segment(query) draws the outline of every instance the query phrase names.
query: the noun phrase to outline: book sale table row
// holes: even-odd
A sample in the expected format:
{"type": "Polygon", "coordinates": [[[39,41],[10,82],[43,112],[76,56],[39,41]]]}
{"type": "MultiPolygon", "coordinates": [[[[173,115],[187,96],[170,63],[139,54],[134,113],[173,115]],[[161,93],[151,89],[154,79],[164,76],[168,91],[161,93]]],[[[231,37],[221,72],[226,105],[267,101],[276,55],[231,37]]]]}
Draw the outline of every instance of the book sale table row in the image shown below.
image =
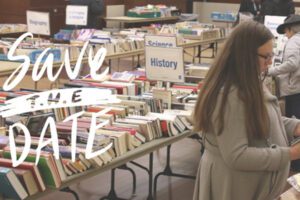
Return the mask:
{"type": "MultiPolygon", "coordinates": [[[[177,38],[172,36],[169,43],[165,43],[165,35],[157,41],[153,36],[153,44],[171,45],[166,54],[157,56],[147,52],[147,46],[123,52],[116,52],[105,55],[102,46],[90,46],[87,51],[88,43],[82,46],[62,45],[60,50],[70,50],[70,54],[66,53],[64,58],[57,56],[58,50],[53,50],[50,56],[44,59],[38,56],[33,62],[31,53],[38,53],[26,48],[17,49],[19,55],[27,55],[28,59],[24,59],[24,63],[16,62],[2,61],[0,75],[4,78],[9,76],[3,85],[3,89],[0,93],[0,101],[1,125],[5,130],[5,135],[1,136],[0,157],[0,173],[4,187],[0,187],[0,192],[5,198],[26,199],[36,199],[57,190],[73,193],[76,199],[77,195],[69,186],[107,170],[112,170],[112,189],[108,196],[109,199],[117,199],[113,188],[115,168],[124,168],[130,171],[135,178],[135,173],[128,166],[133,164],[148,172],[149,178],[149,190],[148,199],[155,199],[157,180],[160,175],[165,175],[189,178],[194,177],[173,173],[170,169],[170,149],[172,144],[182,139],[193,135],[190,119],[201,84],[184,82],[186,70],[192,77],[199,73],[202,77],[208,71],[208,67],[189,66],[185,70],[184,57],[185,50],[190,48],[194,49],[193,58],[200,61],[202,46],[213,44],[216,50],[218,42],[223,42],[225,38],[201,40],[186,40],[182,43],[176,43],[177,38]],[[119,58],[139,56],[145,55],[146,70],[137,70],[129,72],[115,72],[110,74],[108,70],[100,70],[104,60],[121,59],[119,58]],[[70,80],[54,89],[41,91],[35,89],[14,89],[26,74],[32,73],[32,80],[37,84],[43,75],[47,74],[47,78],[52,82],[58,81],[63,68],[70,80]],[[166,170],[154,176],[153,171],[153,152],[168,145],[166,170]],[[149,166],[145,167],[134,161],[136,158],[149,154],[149,166]],[[87,66],[89,71],[88,76],[81,76],[82,66],[87,66]],[[177,54],[176,59],[171,54],[174,50],[177,54]],[[163,76],[152,78],[150,76],[158,74],[163,76]],[[158,71],[153,74],[151,70],[158,71]]],[[[163,47],[159,46],[152,46],[152,53],[156,53],[163,47]]],[[[135,46],[142,42],[133,42],[128,44],[135,46]]],[[[13,57],[8,53],[7,58],[13,57]]],[[[134,189],[136,184],[133,180],[134,189]]],[[[107,43],[105,47],[110,48],[107,43]]]]}
{"type": "Polygon", "coordinates": [[[149,172],[149,190],[148,199],[153,199],[153,186],[154,182],[153,177],[154,179],[153,168],[153,152],[161,148],[171,145],[176,142],[193,135],[194,133],[190,131],[186,131],[178,135],[167,138],[160,138],[144,144],[135,149],[130,151],[123,155],[114,159],[109,163],[99,168],[92,169],[79,174],[73,176],[67,179],[60,187],[56,189],[52,189],[48,188],[43,192],[30,197],[27,199],[37,199],[50,193],[67,188],[72,185],[79,182],[97,175],[107,170],[113,169],[123,165],[138,158],[149,154],[149,164],[148,168],[149,172]]]}
{"type": "MultiPolygon", "coordinates": [[[[77,79],[65,84],[63,89],[46,91],[27,90],[9,91],[0,91],[2,116],[5,117],[5,123],[19,128],[9,128],[9,135],[14,135],[14,141],[18,147],[14,149],[8,144],[8,136],[1,136],[3,143],[0,161],[0,168],[7,169],[7,173],[2,171],[3,177],[8,177],[8,173],[12,174],[17,173],[15,169],[9,169],[14,166],[13,157],[15,152],[18,158],[27,153],[25,161],[18,168],[22,170],[31,169],[31,182],[26,182],[24,187],[20,183],[18,188],[11,188],[11,191],[19,191],[15,193],[6,193],[5,188],[0,192],[7,196],[14,194],[16,199],[37,198],[53,191],[61,190],[70,192],[68,186],[99,173],[103,170],[112,169],[130,162],[135,165],[139,166],[139,164],[131,161],[139,157],[150,153],[148,169],[141,167],[149,172],[149,199],[153,199],[153,151],[191,135],[191,126],[186,117],[190,116],[193,103],[196,97],[190,94],[198,91],[198,84],[180,86],[175,84],[168,90],[153,87],[157,83],[146,79],[144,71],[131,72],[115,73],[96,81],[91,78],[77,79]],[[182,108],[190,106],[189,111],[179,110],[170,110],[175,99],[185,101],[182,108]],[[102,154],[86,159],[87,152],[103,150],[107,150],[102,154]],[[58,150],[62,158],[57,160],[55,154],[58,150]],[[29,151],[25,150],[28,145],[32,147],[29,151]],[[78,124],[74,130],[74,120],[78,124]],[[106,96],[107,91],[113,96],[106,96]],[[97,124],[103,124],[99,128],[97,124]],[[39,163],[35,167],[34,162],[39,163]],[[176,91],[172,95],[172,90],[176,91]],[[175,97],[181,95],[179,99],[175,97]],[[57,137],[57,141],[52,139],[57,137]],[[71,149],[76,146],[75,150],[71,149]]],[[[15,175],[14,181],[19,182],[15,175]]],[[[13,185],[7,185],[8,189],[13,185]]]]}

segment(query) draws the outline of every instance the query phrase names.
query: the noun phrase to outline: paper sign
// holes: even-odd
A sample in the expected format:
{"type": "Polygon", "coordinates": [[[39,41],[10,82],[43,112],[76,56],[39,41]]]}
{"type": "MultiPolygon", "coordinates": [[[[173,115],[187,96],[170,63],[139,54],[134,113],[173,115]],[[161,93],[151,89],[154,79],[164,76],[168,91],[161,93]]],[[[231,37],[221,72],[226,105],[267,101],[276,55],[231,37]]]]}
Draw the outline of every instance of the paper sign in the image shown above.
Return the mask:
{"type": "Polygon", "coordinates": [[[88,7],[86,6],[82,6],[68,5],[66,8],[66,24],[69,25],[79,25],[83,26],[87,25],[88,9],[88,7]]]}
{"type": "Polygon", "coordinates": [[[172,82],[184,82],[184,78],[183,55],[183,48],[166,48],[146,46],[145,48],[146,68],[146,75],[148,79],[153,80],[172,82]]]}
{"type": "Polygon", "coordinates": [[[34,34],[46,35],[50,35],[50,20],[49,13],[43,12],[31,11],[27,11],[26,14],[27,17],[27,21],[28,31],[34,34]]]}
{"type": "Polygon", "coordinates": [[[275,41],[274,39],[274,47],[273,51],[275,54],[273,59],[272,66],[274,66],[278,65],[282,63],[283,55],[284,48],[286,43],[288,39],[286,38],[284,34],[278,34],[276,29],[280,24],[284,23],[284,21],[286,17],[284,16],[265,16],[265,25],[272,33],[276,39],[275,41]]]}
{"type": "Polygon", "coordinates": [[[177,47],[177,40],[175,35],[146,35],[145,38],[145,46],[162,47],[168,48],[172,48],[177,47]]]}
{"type": "Polygon", "coordinates": [[[285,20],[286,16],[267,16],[269,15],[265,16],[264,24],[272,33],[276,38],[279,35],[276,30],[279,25],[283,23],[284,23],[284,18],[285,20]]]}

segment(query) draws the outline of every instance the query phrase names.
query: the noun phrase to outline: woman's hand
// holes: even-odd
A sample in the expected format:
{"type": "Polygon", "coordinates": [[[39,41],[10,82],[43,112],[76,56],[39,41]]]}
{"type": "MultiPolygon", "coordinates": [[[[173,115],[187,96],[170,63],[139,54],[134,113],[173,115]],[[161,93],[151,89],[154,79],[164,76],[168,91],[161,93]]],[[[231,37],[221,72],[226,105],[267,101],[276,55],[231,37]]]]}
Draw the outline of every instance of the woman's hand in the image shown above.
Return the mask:
{"type": "Polygon", "coordinates": [[[292,160],[296,160],[300,158],[300,143],[296,143],[296,144],[290,147],[290,159],[292,160]]]}
{"type": "Polygon", "coordinates": [[[296,127],[294,132],[294,136],[300,136],[300,122],[296,127]]]}

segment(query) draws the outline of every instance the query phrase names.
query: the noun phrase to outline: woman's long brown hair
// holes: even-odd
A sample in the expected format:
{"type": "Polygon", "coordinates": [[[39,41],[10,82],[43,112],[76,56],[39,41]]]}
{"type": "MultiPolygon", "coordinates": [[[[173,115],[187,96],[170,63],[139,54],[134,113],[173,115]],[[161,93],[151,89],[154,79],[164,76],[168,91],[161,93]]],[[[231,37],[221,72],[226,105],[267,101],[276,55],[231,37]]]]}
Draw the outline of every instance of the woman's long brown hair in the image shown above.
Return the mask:
{"type": "Polygon", "coordinates": [[[273,38],[272,33],[263,25],[257,22],[251,21],[249,22],[245,22],[237,26],[230,35],[220,53],[212,65],[198,98],[194,112],[194,127],[196,131],[202,131],[208,133],[215,132],[219,135],[221,134],[224,128],[224,116],[228,94],[233,85],[237,89],[239,99],[243,102],[246,128],[247,134],[249,138],[264,138],[267,136],[269,128],[269,119],[266,107],[264,103],[264,97],[263,93],[262,82],[260,79],[260,70],[257,52],[258,48],[266,43],[273,38]],[[221,100],[220,109],[216,111],[218,95],[223,93],[221,100]],[[217,113],[216,118],[218,126],[213,123],[213,112],[217,113]]]}

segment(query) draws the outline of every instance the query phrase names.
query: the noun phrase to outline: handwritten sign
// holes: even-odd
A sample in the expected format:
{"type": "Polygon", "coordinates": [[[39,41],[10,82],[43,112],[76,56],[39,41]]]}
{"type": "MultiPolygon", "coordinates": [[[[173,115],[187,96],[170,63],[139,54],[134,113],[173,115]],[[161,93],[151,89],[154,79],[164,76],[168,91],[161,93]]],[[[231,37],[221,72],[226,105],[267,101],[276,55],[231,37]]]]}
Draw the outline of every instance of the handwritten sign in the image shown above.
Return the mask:
{"type": "Polygon", "coordinates": [[[69,25],[79,25],[83,26],[87,25],[88,7],[86,6],[80,6],[70,5],[66,7],[66,24],[69,25]]]}
{"type": "Polygon", "coordinates": [[[50,20],[49,13],[43,12],[31,11],[27,11],[26,13],[27,19],[28,31],[35,34],[46,35],[50,35],[50,20]]]}
{"type": "Polygon", "coordinates": [[[145,48],[146,66],[146,74],[147,78],[151,80],[155,80],[173,82],[184,82],[184,78],[183,55],[183,48],[168,48],[156,47],[146,46],[145,48]]]}
{"type": "MultiPolygon", "coordinates": [[[[88,51],[88,62],[90,70],[91,79],[97,80],[101,79],[109,73],[108,69],[98,74],[105,58],[106,54],[106,49],[102,47],[94,54],[91,46],[87,51],[89,40],[84,44],[78,58],[75,67],[71,67],[68,49],[65,50],[64,62],[55,73],[53,69],[53,53],[50,52],[50,48],[44,49],[31,68],[30,59],[27,55],[15,55],[16,50],[23,40],[29,37],[33,38],[33,33],[25,33],[20,36],[10,48],[7,55],[8,61],[17,61],[21,63],[4,82],[1,88],[5,91],[13,90],[25,76],[30,69],[33,81],[38,81],[43,77],[47,77],[49,81],[53,82],[57,79],[64,67],[67,74],[70,79],[76,79],[80,71],[83,55],[88,51]],[[45,58],[45,62],[41,65],[41,61],[45,58]]],[[[91,88],[79,88],[56,89],[40,92],[35,92],[31,94],[25,94],[5,101],[5,105],[2,105],[0,109],[0,116],[4,118],[20,114],[38,111],[80,106],[100,105],[111,103],[119,103],[120,101],[109,89],[91,88]],[[50,101],[54,99],[57,101],[50,101]]],[[[31,134],[29,129],[23,123],[17,122],[8,127],[11,158],[13,168],[24,162],[30,151],[31,143],[31,134]],[[24,133],[25,143],[20,156],[17,156],[17,150],[14,131],[16,128],[24,133]]],[[[35,164],[38,164],[42,149],[50,144],[52,145],[54,158],[59,160],[59,147],[57,130],[54,116],[49,115],[44,123],[41,131],[38,145],[36,149],[36,155],[35,164]],[[46,132],[50,134],[50,138],[45,138],[46,132]]],[[[108,124],[109,120],[98,123],[97,117],[110,112],[111,108],[108,108],[92,114],[85,153],[87,160],[102,154],[112,147],[112,142],[96,152],[93,147],[96,131],[100,128],[108,124]]],[[[72,126],[70,142],[71,148],[71,160],[75,162],[76,153],[77,123],[78,119],[83,115],[84,111],[80,111],[66,117],[62,122],[71,122],[72,126]]]]}
{"type": "Polygon", "coordinates": [[[175,35],[146,35],[145,38],[145,46],[162,47],[168,48],[172,48],[177,47],[177,40],[175,35]]]}

